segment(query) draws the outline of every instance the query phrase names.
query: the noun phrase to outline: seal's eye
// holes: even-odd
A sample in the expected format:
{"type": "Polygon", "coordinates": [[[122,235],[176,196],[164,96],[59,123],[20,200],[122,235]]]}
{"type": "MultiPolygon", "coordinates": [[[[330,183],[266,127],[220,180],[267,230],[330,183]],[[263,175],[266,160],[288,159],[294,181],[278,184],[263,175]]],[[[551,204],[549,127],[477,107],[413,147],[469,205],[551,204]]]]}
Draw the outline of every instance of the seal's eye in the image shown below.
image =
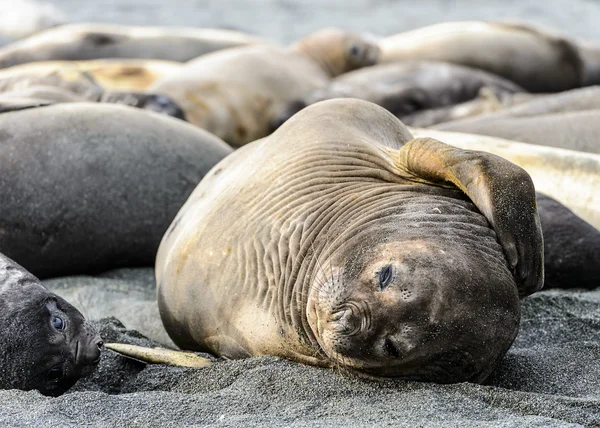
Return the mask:
{"type": "Polygon", "coordinates": [[[356,57],[361,53],[361,50],[359,46],[355,44],[351,46],[349,52],[351,56],[356,57]]]}
{"type": "Polygon", "coordinates": [[[55,382],[59,380],[63,377],[63,371],[61,366],[55,366],[48,371],[46,377],[47,382],[55,382]]]}
{"type": "Polygon", "coordinates": [[[65,328],[65,324],[64,320],[61,317],[57,316],[53,316],[51,320],[52,325],[55,329],[59,330],[63,330],[65,328]]]}
{"type": "Polygon", "coordinates": [[[378,277],[380,290],[382,290],[382,291],[389,286],[393,277],[393,270],[392,265],[385,265],[379,272],[378,277]]]}

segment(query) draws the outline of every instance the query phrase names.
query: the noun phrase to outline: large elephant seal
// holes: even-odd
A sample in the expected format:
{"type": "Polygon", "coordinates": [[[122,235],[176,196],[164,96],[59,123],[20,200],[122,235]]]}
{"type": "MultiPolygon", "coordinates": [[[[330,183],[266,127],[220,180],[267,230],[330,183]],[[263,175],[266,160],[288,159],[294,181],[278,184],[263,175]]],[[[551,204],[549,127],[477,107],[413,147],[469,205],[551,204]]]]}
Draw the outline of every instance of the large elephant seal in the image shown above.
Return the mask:
{"type": "Polygon", "coordinates": [[[385,108],[404,122],[404,118],[421,111],[450,106],[470,100],[478,96],[481,89],[485,87],[489,91],[498,96],[507,93],[525,92],[522,88],[512,82],[492,74],[477,69],[446,63],[431,61],[408,61],[395,63],[375,65],[344,74],[332,80],[326,87],[318,89],[305,99],[291,102],[281,115],[279,122],[282,123],[306,105],[333,98],[357,98],[372,102],[385,108]]]}
{"type": "Polygon", "coordinates": [[[7,257],[0,253],[0,320],[2,327],[0,331],[0,345],[2,352],[0,359],[0,389],[10,389],[15,388],[25,390],[36,389],[47,395],[59,395],[66,391],[81,377],[91,372],[100,360],[100,351],[103,343],[94,327],[87,322],[79,311],[59,296],[47,290],[38,279],[7,257]]]}
{"type": "Polygon", "coordinates": [[[11,67],[0,69],[0,79],[12,78],[19,76],[34,76],[45,77],[51,75],[57,75],[68,80],[70,75],[74,75],[76,79],[82,73],[88,73],[105,89],[115,91],[143,91],[156,81],[181,67],[182,63],[173,61],[155,60],[110,58],[104,59],[81,61],[44,61],[22,64],[11,67]]]}
{"type": "Polygon", "coordinates": [[[26,76],[18,76],[0,80],[0,113],[67,102],[99,102],[120,104],[152,111],[185,120],[185,115],[182,109],[174,102],[164,95],[135,92],[118,92],[106,91],[88,75],[84,73],[79,73],[79,77],[72,80],[66,80],[58,76],[53,75],[44,77],[26,76]]]}
{"type": "Polygon", "coordinates": [[[129,26],[94,23],[85,23],[81,24],[69,24],[50,29],[0,48],[0,68],[36,61],[71,60],[86,60],[104,58],[125,58],[158,59],[184,62],[204,54],[218,50],[232,47],[268,43],[265,39],[232,30],[190,28],[129,26]]]}
{"type": "Polygon", "coordinates": [[[598,135],[600,131],[600,87],[596,86],[568,91],[558,94],[541,96],[530,101],[494,113],[442,123],[431,127],[439,130],[471,133],[503,138],[511,140],[600,154],[600,144],[598,144],[598,135]]]}
{"type": "Polygon", "coordinates": [[[187,119],[192,123],[220,137],[233,146],[239,146],[267,135],[272,131],[274,120],[289,102],[305,97],[318,88],[325,86],[330,79],[342,73],[375,63],[379,51],[376,45],[361,37],[336,28],[329,28],[312,33],[288,48],[262,45],[229,49],[203,56],[186,64],[183,68],[152,85],[147,91],[168,96],[183,108],[187,119]]]}
{"type": "Polygon", "coordinates": [[[405,126],[385,109],[359,99],[328,100],[305,108],[268,137],[243,147],[215,166],[194,191],[163,238],[157,255],[156,270],[159,308],[165,328],[176,344],[185,349],[204,350],[231,358],[271,354],[311,364],[345,369],[373,377],[390,376],[439,382],[482,381],[505,354],[517,333],[520,317],[518,296],[538,291],[543,282],[542,239],[532,180],[522,169],[501,158],[482,152],[463,151],[431,139],[413,139],[405,126]]]}
{"type": "Polygon", "coordinates": [[[434,60],[454,63],[481,69],[496,74],[512,81],[531,92],[557,92],[600,82],[597,49],[581,45],[561,35],[527,25],[506,23],[490,23],[474,21],[443,23],[425,27],[385,38],[380,41],[383,62],[391,62],[413,60],[434,60]]]}
{"type": "Polygon", "coordinates": [[[161,238],[178,210],[205,173],[233,150],[219,139],[187,123],[158,114],[116,105],[80,103],[70,103],[0,114],[0,170],[7,172],[0,175],[0,194],[3,201],[0,207],[0,250],[36,275],[43,277],[90,273],[123,266],[152,265],[161,238]]]}

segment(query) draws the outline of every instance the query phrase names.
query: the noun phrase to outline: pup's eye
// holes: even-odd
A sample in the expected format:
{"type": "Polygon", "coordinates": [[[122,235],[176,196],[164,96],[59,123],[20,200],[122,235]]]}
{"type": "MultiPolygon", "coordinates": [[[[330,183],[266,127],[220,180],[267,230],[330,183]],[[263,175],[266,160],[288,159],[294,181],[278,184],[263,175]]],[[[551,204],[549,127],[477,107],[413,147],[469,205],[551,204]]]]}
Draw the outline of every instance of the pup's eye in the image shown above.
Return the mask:
{"type": "Polygon", "coordinates": [[[393,277],[393,270],[392,265],[385,265],[379,272],[378,277],[380,290],[382,290],[382,291],[389,286],[393,277]]]}
{"type": "Polygon", "coordinates": [[[64,321],[61,317],[57,316],[53,316],[51,320],[52,325],[55,329],[59,330],[63,330],[65,326],[65,322],[64,321]]]}
{"type": "Polygon", "coordinates": [[[63,370],[61,366],[57,366],[52,368],[47,372],[46,378],[47,382],[55,382],[59,380],[63,377],[63,370]]]}

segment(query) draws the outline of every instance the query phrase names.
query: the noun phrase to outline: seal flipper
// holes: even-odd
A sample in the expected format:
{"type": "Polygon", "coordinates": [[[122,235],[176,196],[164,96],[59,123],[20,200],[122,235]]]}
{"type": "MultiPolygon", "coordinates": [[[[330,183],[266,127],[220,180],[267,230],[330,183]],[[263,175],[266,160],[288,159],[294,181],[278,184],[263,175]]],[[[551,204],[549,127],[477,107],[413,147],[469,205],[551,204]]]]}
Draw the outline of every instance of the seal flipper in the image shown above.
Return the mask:
{"type": "Polygon", "coordinates": [[[468,196],[486,218],[494,229],[516,279],[521,297],[534,293],[542,288],[544,279],[544,260],[542,230],[537,209],[535,189],[530,176],[526,171],[505,159],[490,153],[465,150],[450,146],[430,138],[417,138],[406,143],[397,153],[394,164],[400,171],[400,175],[412,181],[445,186],[456,186],[468,196]]]}
{"type": "Polygon", "coordinates": [[[212,361],[207,358],[201,357],[191,352],[179,351],[162,348],[148,348],[132,345],[117,343],[107,343],[104,347],[128,357],[137,359],[150,364],[165,364],[183,367],[206,367],[211,365],[212,361]]]}

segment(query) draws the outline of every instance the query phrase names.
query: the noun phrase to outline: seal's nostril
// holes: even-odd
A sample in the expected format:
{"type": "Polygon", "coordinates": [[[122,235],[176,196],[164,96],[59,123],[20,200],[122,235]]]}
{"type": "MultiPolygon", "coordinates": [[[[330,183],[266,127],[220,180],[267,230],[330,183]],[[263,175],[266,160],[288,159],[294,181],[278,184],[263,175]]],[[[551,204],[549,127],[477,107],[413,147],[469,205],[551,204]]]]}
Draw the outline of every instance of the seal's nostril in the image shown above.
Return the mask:
{"type": "Polygon", "coordinates": [[[98,341],[97,344],[98,349],[102,350],[101,349],[103,348],[104,344],[104,342],[102,341],[98,341]]]}

